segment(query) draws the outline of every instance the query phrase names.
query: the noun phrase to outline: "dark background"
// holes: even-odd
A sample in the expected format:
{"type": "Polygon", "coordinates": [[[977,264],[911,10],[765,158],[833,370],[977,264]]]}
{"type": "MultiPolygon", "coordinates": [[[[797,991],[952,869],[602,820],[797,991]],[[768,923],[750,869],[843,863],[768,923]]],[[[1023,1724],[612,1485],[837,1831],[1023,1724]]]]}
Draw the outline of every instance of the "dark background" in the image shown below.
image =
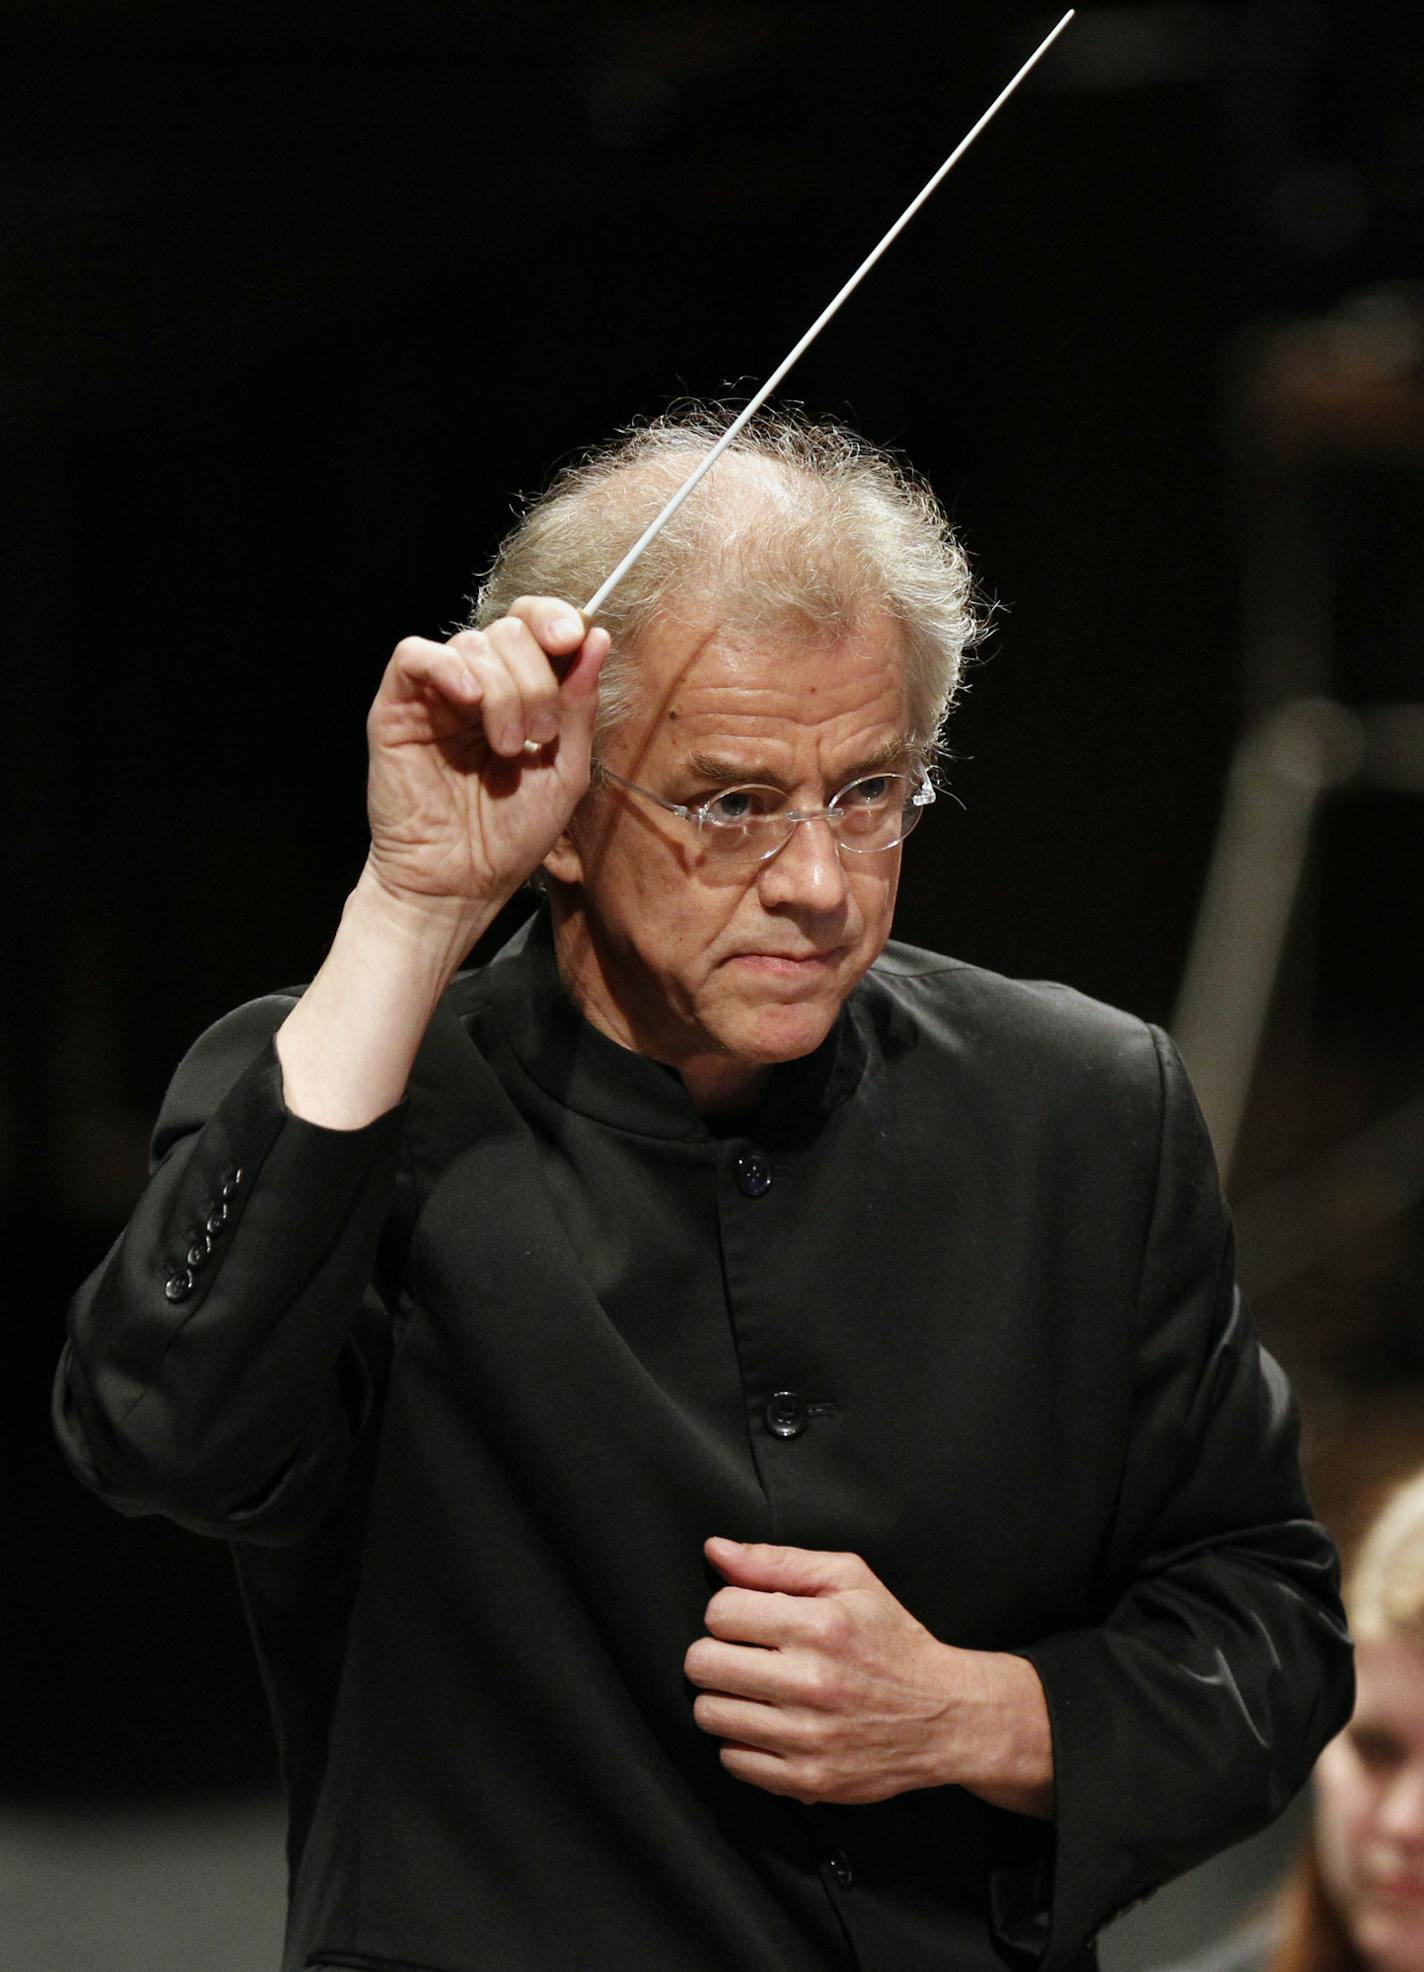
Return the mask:
{"type": "MultiPolygon", "coordinates": [[[[114,1237],[143,1179],[146,1133],[177,1055],[225,1007],[315,969],[363,854],[363,714],[393,642],[453,624],[520,491],[575,449],[684,394],[746,395],[772,367],[1052,23],[1037,7],[704,1],[695,7],[401,4],[11,5],[0,18],[4,698],[0,1134],[6,1296],[4,1793],[23,1803],[267,1784],[273,1763],[224,1553],[159,1525],[119,1522],[71,1484],[48,1440],[46,1397],[69,1293],[114,1237]]],[[[1090,6],[791,378],[790,395],[905,450],[944,495],[1002,612],[954,734],[953,785],[908,856],[899,935],[1014,973],[1047,975],[1169,1021],[1235,742],[1283,682],[1259,656],[1282,604],[1269,543],[1280,510],[1301,515],[1319,593],[1314,680],[1350,702],[1424,698],[1420,449],[1410,441],[1294,452],[1247,414],[1263,341],[1421,273],[1424,9],[1323,0],[1090,6]]],[[[1232,1189],[1239,1201],[1424,1090],[1420,1024],[1424,802],[1398,791],[1340,796],[1324,812],[1232,1189]]],[[[1424,1226],[1414,1165],[1396,1203],[1260,1304],[1261,1324],[1304,1388],[1321,1507],[1344,1527],[1367,1485],[1424,1454],[1424,1226]]]]}

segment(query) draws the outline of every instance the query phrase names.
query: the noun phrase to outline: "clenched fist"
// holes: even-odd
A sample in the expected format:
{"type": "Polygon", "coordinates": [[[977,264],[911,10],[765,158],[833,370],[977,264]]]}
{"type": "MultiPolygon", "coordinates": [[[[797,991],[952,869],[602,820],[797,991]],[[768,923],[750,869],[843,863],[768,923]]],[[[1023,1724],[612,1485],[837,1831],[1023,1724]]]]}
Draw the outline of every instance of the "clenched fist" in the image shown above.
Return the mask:
{"type": "Polygon", "coordinates": [[[572,606],[552,598],[520,598],[507,616],[481,630],[463,630],[446,644],[411,636],[394,651],[368,718],[370,872],[395,899],[444,907],[498,908],[542,862],[587,788],[599,673],[610,643],[604,629],[588,630],[572,606]]]}
{"type": "Polygon", "coordinates": [[[1016,1656],[960,1649],[937,1641],[856,1555],[712,1539],[704,1551],[727,1581],[706,1606],[707,1633],[686,1652],[684,1673],[699,1692],[692,1709],[699,1728],[722,1741],[720,1761],[735,1778],[805,1802],[869,1803],[917,1788],[959,1783],[1002,1807],[1042,1817],[1052,1813],[1052,1753],[1044,1694],[1033,1666],[1016,1656]]]}

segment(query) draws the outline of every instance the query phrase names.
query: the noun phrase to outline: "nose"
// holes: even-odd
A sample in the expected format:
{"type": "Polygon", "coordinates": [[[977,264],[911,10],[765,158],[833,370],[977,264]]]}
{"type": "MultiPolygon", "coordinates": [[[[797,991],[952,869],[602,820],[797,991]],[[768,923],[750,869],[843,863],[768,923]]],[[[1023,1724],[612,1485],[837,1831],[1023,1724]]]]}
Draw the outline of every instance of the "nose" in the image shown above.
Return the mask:
{"type": "Polygon", "coordinates": [[[847,883],[832,824],[820,817],[797,823],[785,845],[758,869],[758,887],[765,906],[791,906],[822,913],[841,909],[847,895],[847,883]]]}

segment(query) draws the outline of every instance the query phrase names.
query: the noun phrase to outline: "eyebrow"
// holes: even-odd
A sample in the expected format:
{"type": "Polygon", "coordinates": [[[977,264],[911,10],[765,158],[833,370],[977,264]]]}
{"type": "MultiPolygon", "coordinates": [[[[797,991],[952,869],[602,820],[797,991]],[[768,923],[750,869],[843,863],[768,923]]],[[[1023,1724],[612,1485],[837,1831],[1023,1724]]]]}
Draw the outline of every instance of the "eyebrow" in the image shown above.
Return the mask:
{"type": "MultiPolygon", "coordinates": [[[[792,792],[787,783],[776,771],[764,765],[737,761],[699,750],[692,753],[685,762],[685,772],[699,780],[730,785],[759,785],[771,787],[784,794],[792,792]]],[[[876,773],[904,760],[911,750],[909,741],[902,735],[896,735],[884,742],[843,773],[838,779],[838,785],[844,787],[864,776],[876,773]]]]}

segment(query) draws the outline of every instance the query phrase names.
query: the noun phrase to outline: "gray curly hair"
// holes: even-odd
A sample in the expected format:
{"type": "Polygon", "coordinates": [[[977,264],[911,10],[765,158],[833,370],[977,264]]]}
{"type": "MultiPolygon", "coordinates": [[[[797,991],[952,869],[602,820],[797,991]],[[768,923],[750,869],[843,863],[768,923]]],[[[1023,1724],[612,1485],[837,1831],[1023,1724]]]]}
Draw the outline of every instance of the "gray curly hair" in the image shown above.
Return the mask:
{"type": "MultiPolygon", "coordinates": [[[[909,739],[927,759],[941,742],[946,717],[962,689],[966,653],[984,632],[965,552],[929,486],[891,455],[839,425],[766,410],[750,422],[605,603],[598,617],[613,639],[601,682],[598,738],[624,720],[637,704],[636,656],[643,639],[670,622],[705,628],[709,618],[735,635],[787,626],[839,639],[868,616],[887,615],[903,624],[909,739]]],[[[523,595],[555,595],[577,604],[588,598],[731,421],[733,413],[717,406],[691,405],[635,427],[563,469],[546,492],[531,502],[501,546],[479,589],[468,622],[479,629],[498,619],[523,595]]]]}

